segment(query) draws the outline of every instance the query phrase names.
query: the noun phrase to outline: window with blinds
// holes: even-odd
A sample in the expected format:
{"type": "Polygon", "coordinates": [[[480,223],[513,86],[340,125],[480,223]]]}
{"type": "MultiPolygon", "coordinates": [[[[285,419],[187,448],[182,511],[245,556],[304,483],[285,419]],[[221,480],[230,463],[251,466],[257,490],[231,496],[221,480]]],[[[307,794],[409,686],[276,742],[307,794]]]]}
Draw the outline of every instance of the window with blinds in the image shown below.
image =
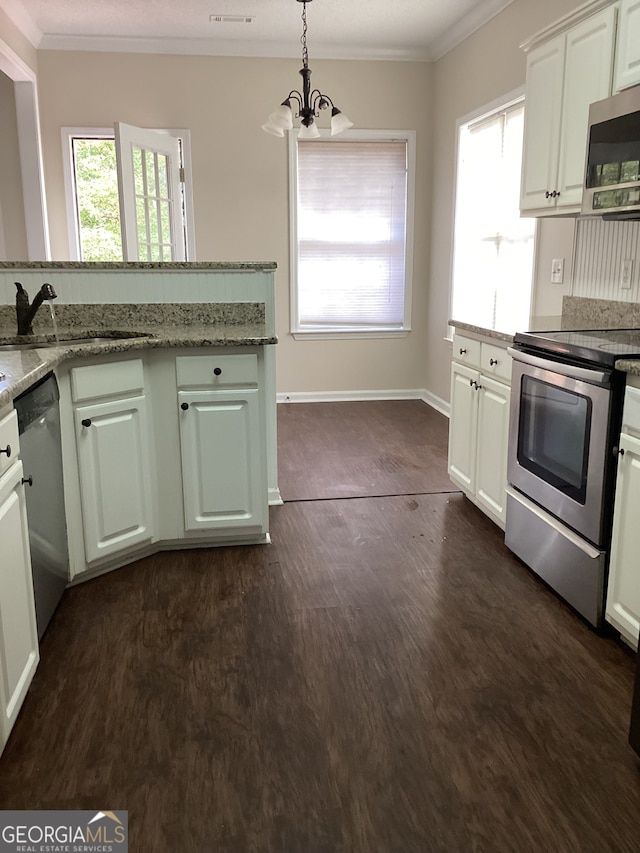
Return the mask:
{"type": "Polygon", "coordinates": [[[523,138],[524,104],[522,99],[459,126],[457,182],[455,213],[451,314],[454,320],[510,333],[526,327],[529,322],[534,255],[535,218],[520,218],[519,203],[523,138]]]}
{"type": "Polygon", "coordinates": [[[295,281],[293,291],[293,332],[312,333],[402,332],[408,329],[408,287],[409,179],[409,139],[396,137],[392,139],[337,141],[330,139],[297,142],[295,150],[296,167],[293,173],[295,215],[292,266],[295,281]]]}

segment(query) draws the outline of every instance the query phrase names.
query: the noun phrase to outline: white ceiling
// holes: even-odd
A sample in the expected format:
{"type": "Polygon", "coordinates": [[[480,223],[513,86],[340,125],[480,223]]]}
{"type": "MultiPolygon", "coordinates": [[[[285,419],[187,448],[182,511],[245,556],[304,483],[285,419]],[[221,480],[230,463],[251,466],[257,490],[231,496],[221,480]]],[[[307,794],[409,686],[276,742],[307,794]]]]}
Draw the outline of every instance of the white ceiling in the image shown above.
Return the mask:
{"type": "MultiPolygon", "coordinates": [[[[302,3],[295,0],[0,0],[0,6],[37,48],[45,49],[101,50],[243,56],[296,57],[301,55],[300,43],[302,3]],[[214,23],[210,19],[214,15],[252,17],[252,23],[214,23]]],[[[511,0],[341,0],[307,0],[309,58],[428,60],[436,59],[508,5],[511,0]]]]}

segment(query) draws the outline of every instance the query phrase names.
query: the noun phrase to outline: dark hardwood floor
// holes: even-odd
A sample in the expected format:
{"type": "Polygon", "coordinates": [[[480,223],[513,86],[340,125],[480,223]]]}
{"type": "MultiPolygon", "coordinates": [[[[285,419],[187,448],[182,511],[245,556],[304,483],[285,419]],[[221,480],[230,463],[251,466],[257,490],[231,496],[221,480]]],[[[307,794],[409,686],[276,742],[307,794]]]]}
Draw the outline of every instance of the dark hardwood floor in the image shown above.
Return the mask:
{"type": "Polygon", "coordinates": [[[283,404],[278,407],[279,457],[279,485],[284,501],[453,491],[454,487],[447,475],[448,420],[420,401],[402,401],[343,402],[314,404],[283,404]]]}
{"type": "Polygon", "coordinates": [[[627,744],[634,658],[616,639],[599,637],[506,550],[501,532],[452,487],[446,477],[446,420],[421,403],[356,404],[302,404],[280,407],[280,449],[285,497],[298,497],[271,511],[272,545],[163,553],[67,591],[42,644],[42,662],[0,764],[0,803],[3,808],[129,809],[130,850],[143,853],[617,853],[640,851],[640,763],[627,744]],[[399,491],[404,465],[422,470],[406,494],[363,498],[358,491],[399,491]],[[376,464],[390,446],[397,465],[376,464]],[[331,497],[352,479],[353,489],[331,497]]]}

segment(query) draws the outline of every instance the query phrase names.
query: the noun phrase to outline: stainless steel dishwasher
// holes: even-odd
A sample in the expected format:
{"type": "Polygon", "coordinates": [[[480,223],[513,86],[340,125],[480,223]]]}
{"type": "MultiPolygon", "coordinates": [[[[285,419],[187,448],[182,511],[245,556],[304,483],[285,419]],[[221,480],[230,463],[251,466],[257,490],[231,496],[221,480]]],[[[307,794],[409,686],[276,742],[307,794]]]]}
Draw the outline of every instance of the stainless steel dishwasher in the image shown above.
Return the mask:
{"type": "Polygon", "coordinates": [[[20,452],[23,463],[26,493],[26,499],[38,634],[41,639],[68,582],[69,564],[64,498],[58,386],[54,375],[50,374],[15,400],[20,438],[20,452]]]}

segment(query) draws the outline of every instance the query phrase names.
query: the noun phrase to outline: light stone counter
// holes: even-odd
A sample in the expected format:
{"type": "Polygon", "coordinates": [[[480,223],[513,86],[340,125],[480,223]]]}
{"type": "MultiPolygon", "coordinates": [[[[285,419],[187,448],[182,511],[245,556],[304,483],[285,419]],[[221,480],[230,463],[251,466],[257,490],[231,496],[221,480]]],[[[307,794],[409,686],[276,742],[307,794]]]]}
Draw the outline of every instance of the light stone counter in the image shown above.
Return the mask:
{"type": "Polygon", "coordinates": [[[228,271],[238,270],[271,271],[276,269],[277,265],[275,261],[215,262],[211,261],[191,262],[98,262],[60,261],[0,261],[0,270],[85,270],[89,271],[102,270],[195,270],[228,271]]]}
{"type": "Polygon", "coordinates": [[[65,359],[161,348],[271,345],[277,343],[277,337],[265,330],[264,306],[259,303],[241,303],[110,305],[56,305],[59,338],[85,338],[103,336],[113,337],[113,340],[80,344],[44,345],[53,341],[51,319],[44,313],[36,315],[39,323],[34,322],[34,336],[15,337],[15,309],[11,306],[0,306],[0,344],[43,343],[44,347],[21,350],[0,350],[0,407],[5,405],[51,371],[65,359]],[[128,335],[118,339],[118,334],[128,335]]]}

